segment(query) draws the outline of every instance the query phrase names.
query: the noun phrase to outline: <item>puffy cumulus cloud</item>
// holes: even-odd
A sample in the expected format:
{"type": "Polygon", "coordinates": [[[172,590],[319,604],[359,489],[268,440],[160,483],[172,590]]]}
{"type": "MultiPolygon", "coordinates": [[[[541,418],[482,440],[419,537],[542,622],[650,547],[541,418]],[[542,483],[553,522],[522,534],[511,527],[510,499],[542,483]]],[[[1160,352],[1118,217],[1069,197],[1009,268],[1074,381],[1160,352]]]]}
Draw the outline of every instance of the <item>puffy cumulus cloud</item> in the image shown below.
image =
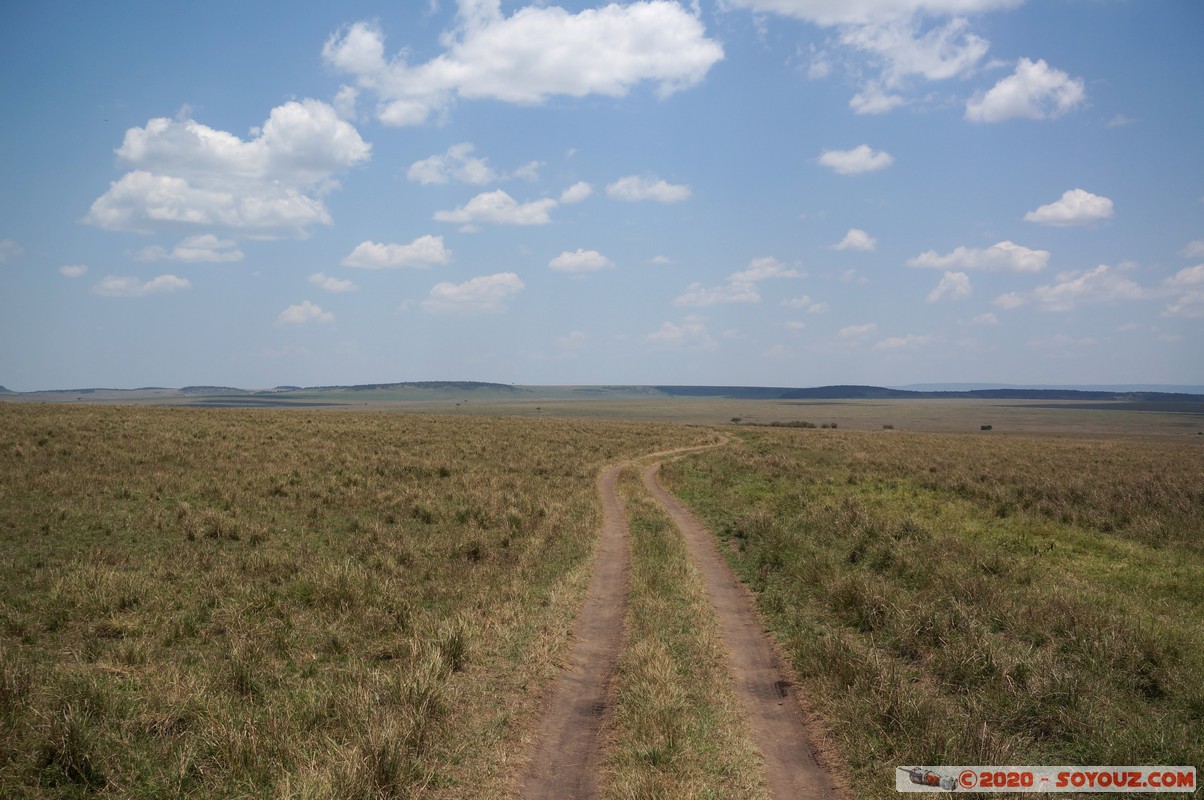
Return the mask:
{"type": "Polygon", "coordinates": [[[856,228],[850,228],[841,242],[833,246],[833,249],[840,250],[850,250],[872,252],[876,249],[877,240],[866,232],[856,228]]]}
{"type": "Polygon", "coordinates": [[[696,282],[690,284],[683,294],[674,299],[674,305],[685,307],[705,307],[718,304],[741,303],[756,303],[760,302],[761,297],[755,285],[750,283],[734,283],[712,288],[707,288],[696,282]]]}
{"type": "Polygon", "coordinates": [[[442,236],[423,235],[408,244],[363,242],[356,246],[352,252],[340,262],[345,267],[374,269],[415,267],[422,268],[449,263],[453,255],[446,247],[442,236]]]}
{"type": "Polygon", "coordinates": [[[657,349],[681,350],[702,349],[712,349],[716,347],[716,342],[709,334],[702,319],[695,316],[688,316],[679,325],[670,321],[663,322],[659,329],[645,336],[646,342],[657,349]]]}
{"type": "Polygon", "coordinates": [[[277,316],[276,325],[287,326],[311,324],[327,324],[334,321],[333,313],[325,311],[319,306],[306,299],[302,303],[289,306],[277,316]]]}
{"type": "Polygon", "coordinates": [[[351,281],[346,279],[340,279],[327,275],[321,271],[308,277],[308,282],[325,291],[333,293],[343,293],[353,291],[360,288],[351,281]]]}
{"type": "Polygon", "coordinates": [[[164,274],[146,281],[130,276],[107,276],[91,289],[95,294],[112,297],[141,297],[150,295],[171,293],[191,288],[190,282],[186,279],[169,274],[164,274]]]}
{"type": "Polygon", "coordinates": [[[611,198],[630,202],[649,200],[670,204],[684,201],[692,195],[691,186],[670,184],[654,176],[641,176],[633,175],[624,177],[606,186],[607,195],[611,198]]]}
{"type": "Polygon", "coordinates": [[[470,226],[481,223],[516,225],[542,225],[551,223],[549,212],[559,206],[558,200],[547,198],[521,204],[503,190],[498,190],[480,194],[471,199],[466,205],[453,210],[436,212],[433,218],[438,221],[460,223],[470,226]]]}
{"type": "Polygon", "coordinates": [[[946,269],[957,267],[964,269],[982,269],[990,271],[1027,272],[1038,272],[1047,265],[1050,255],[1048,251],[1031,249],[1008,241],[1003,241],[984,249],[960,247],[945,255],[941,255],[932,249],[906,261],[907,266],[946,269]]]}
{"type": "Polygon", "coordinates": [[[407,172],[407,179],[422,184],[444,184],[454,179],[461,182],[480,185],[493,181],[499,176],[488,164],[486,159],[474,156],[475,146],[471,143],[466,142],[451,146],[445,154],[432,156],[412,163],[407,172]]]}
{"type": "Polygon", "coordinates": [[[886,152],[874,150],[867,145],[863,144],[849,150],[824,150],[818,158],[818,164],[827,167],[839,174],[850,175],[874,171],[886,168],[894,162],[893,156],[886,152]]]}
{"type": "Polygon", "coordinates": [[[212,262],[233,262],[242,260],[244,255],[235,241],[222,239],[212,234],[205,234],[186,238],[173,247],[170,251],[160,246],[150,246],[142,249],[135,254],[135,259],[143,261],[156,261],[165,260],[191,263],[212,262]]]}
{"type": "Polygon", "coordinates": [[[1003,309],[1010,309],[1031,303],[1046,311],[1069,311],[1083,304],[1142,299],[1149,296],[1149,292],[1123,276],[1117,268],[1107,265],[1100,265],[1090,270],[1074,271],[1058,274],[1056,283],[1039,286],[1030,292],[1013,292],[997,297],[994,302],[1003,309]]]}
{"type": "Polygon", "coordinates": [[[85,264],[76,264],[74,265],[66,265],[59,268],[58,272],[65,277],[72,279],[76,279],[84,276],[90,270],[85,264]]]}
{"type": "Polygon", "coordinates": [[[875,343],[872,349],[876,351],[884,351],[915,350],[933,341],[933,337],[929,335],[910,334],[903,336],[888,337],[875,343]]]}
{"type": "Polygon", "coordinates": [[[1169,317],[1204,317],[1204,263],[1193,267],[1182,269],[1163,283],[1175,295],[1171,302],[1164,308],[1163,315],[1169,317]]]}
{"type": "Polygon", "coordinates": [[[204,227],[259,237],[306,236],[308,227],[332,222],[318,195],[333,187],[333,174],[370,159],[371,146],[327,104],[309,100],[288,102],[272,110],[268,119],[250,141],[189,119],[154,118],[145,127],[129,129],[116,153],[123,163],[132,168],[93,203],[83,221],[110,230],[144,233],[186,231],[204,227]]]}
{"type": "Polygon", "coordinates": [[[4,263],[10,260],[18,257],[23,254],[23,250],[18,246],[16,242],[11,239],[0,240],[0,263],[4,263]]]}
{"type": "Polygon", "coordinates": [[[946,271],[939,283],[926,298],[926,303],[934,303],[944,299],[956,300],[965,298],[970,296],[972,292],[969,276],[963,272],[950,272],[946,271]]]}
{"type": "Polygon", "coordinates": [[[806,277],[804,272],[787,266],[774,257],[761,257],[752,260],[745,269],[734,273],[729,276],[729,280],[734,284],[759,282],[763,280],[779,278],[801,278],[806,277]]]}
{"type": "MultiPolygon", "coordinates": [[[[943,80],[965,74],[974,68],[989,51],[989,42],[969,31],[969,21],[960,17],[925,30],[917,17],[846,27],[840,32],[840,43],[866,53],[880,70],[880,82],[868,82],[861,95],[881,94],[883,86],[894,88],[902,86],[908,78],[915,76],[931,81],[943,80]]],[[[884,101],[896,105],[902,103],[902,97],[896,102],[884,94],[884,101]]],[[[879,113],[890,108],[884,108],[860,113],[879,113]]]]}
{"type": "Polygon", "coordinates": [[[966,103],[965,118],[971,122],[993,123],[1015,118],[1044,119],[1058,117],[1081,105],[1085,101],[1084,83],[1081,78],[1072,78],[1065,72],[1049,67],[1044,60],[1033,61],[1021,57],[1012,75],[1002,79],[984,94],[976,96],[966,103]]]}
{"type": "Polygon", "coordinates": [[[574,184],[563,191],[559,199],[560,204],[574,204],[582,202],[592,195],[593,189],[591,185],[583,180],[574,184]]]}
{"type": "Polygon", "coordinates": [[[1059,200],[1026,213],[1024,220],[1048,226],[1065,227],[1080,225],[1088,225],[1114,217],[1114,205],[1111,199],[1088,192],[1079,188],[1065,191],[1059,200]]]}
{"type": "Polygon", "coordinates": [[[421,304],[423,309],[432,313],[452,313],[469,314],[505,311],[507,301],[522,291],[525,285],[515,273],[507,272],[476,277],[459,284],[441,282],[432,288],[428,296],[421,304]]]}
{"type": "Polygon", "coordinates": [[[1204,287],[1204,264],[1200,264],[1192,267],[1181,269],[1173,276],[1165,280],[1165,284],[1173,288],[1196,287],[1204,287]]]}
{"type": "Polygon", "coordinates": [[[578,249],[574,252],[565,251],[549,261],[548,266],[553,270],[572,273],[582,273],[614,268],[614,262],[595,250],[578,249]]]}
{"type": "Polygon", "coordinates": [[[446,113],[454,99],[492,99],[528,105],[540,104],[555,96],[582,97],[595,94],[621,98],[642,82],[654,83],[661,97],[697,85],[723,56],[721,44],[706,37],[702,22],[676,2],[649,0],[621,5],[615,3],[573,14],[557,6],[527,5],[508,17],[502,14],[499,0],[460,0],[456,25],[441,38],[446,51],[424,63],[409,64],[404,52],[388,59],[385,55],[383,31],[375,24],[360,21],[332,35],[323,48],[323,57],[331,67],[355,76],[358,86],[378,96],[377,118],[388,125],[416,125],[428,122],[432,115],[446,113]]]}

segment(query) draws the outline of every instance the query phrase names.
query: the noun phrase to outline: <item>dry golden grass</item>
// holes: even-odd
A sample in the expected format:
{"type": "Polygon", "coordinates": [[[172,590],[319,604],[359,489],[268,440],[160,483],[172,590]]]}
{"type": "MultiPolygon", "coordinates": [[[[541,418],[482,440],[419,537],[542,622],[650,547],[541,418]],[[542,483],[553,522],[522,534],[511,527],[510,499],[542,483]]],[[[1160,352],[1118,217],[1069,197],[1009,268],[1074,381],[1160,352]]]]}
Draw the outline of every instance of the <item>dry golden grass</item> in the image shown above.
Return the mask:
{"type": "Polygon", "coordinates": [[[0,796],[74,797],[94,793],[126,797],[503,797],[525,754],[537,692],[554,674],[582,595],[600,516],[594,483],[600,465],[660,449],[702,443],[710,437],[701,429],[599,422],[265,411],[4,405],[0,405],[0,796]]]}

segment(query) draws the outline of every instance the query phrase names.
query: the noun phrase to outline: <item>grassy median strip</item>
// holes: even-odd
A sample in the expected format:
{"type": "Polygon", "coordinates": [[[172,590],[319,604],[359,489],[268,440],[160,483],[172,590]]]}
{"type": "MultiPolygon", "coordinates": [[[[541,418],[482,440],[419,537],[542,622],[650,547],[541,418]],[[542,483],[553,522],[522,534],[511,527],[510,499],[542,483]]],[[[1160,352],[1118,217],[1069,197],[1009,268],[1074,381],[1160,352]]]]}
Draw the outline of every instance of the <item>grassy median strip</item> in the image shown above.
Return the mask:
{"type": "Polygon", "coordinates": [[[691,561],[678,531],[641,484],[637,469],[627,468],[620,477],[620,489],[629,518],[632,558],[626,641],[618,663],[613,723],[613,748],[608,761],[606,796],[618,800],[665,798],[763,798],[758,754],[750,744],[731,685],[719,631],[701,578],[691,561]]]}
{"type": "Polygon", "coordinates": [[[524,758],[538,691],[557,672],[584,590],[600,519],[595,482],[601,465],[665,448],[705,442],[702,429],[612,423],[260,410],[247,411],[9,405],[0,405],[0,797],[77,797],[92,793],[126,797],[505,797],[524,758]]]}
{"type": "Polygon", "coordinates": [[[758,593],[758,605],[788,653],[847,762],[860,798],[894,798],[894,766],[916,764],[1155,764],[1204,766],[1204,565],[1202,538],[1204,451],[1194,442],[1033,438],[786,430],[745,434],[743,444],[704,453],[665,467],[665,481],[719,532],[732,565],[758,593]]]}

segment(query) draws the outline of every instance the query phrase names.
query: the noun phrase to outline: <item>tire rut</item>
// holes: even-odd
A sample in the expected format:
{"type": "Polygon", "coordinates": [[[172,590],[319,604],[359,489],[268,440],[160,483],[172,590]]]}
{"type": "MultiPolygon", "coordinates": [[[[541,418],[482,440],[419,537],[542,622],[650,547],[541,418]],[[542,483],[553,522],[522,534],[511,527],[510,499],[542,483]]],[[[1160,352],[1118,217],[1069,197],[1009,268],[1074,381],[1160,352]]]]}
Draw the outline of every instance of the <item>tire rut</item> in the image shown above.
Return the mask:
{"type": "Polygon", "coordinates": [[[816,761],[802,711],[785,667],[757,616],[749,593],[724,561],[711,537],[694,514],[659,484],[658,475],[661,463],[657,462],[644,471],[644,484],[669,515],[681,532],[691,557],[702,576],[720,627],[736,692],[747,719],[754,744],[764,758],[767,784],[771,798],[806,800],[836,800],[840,795],[830,774],[816,761]]]}

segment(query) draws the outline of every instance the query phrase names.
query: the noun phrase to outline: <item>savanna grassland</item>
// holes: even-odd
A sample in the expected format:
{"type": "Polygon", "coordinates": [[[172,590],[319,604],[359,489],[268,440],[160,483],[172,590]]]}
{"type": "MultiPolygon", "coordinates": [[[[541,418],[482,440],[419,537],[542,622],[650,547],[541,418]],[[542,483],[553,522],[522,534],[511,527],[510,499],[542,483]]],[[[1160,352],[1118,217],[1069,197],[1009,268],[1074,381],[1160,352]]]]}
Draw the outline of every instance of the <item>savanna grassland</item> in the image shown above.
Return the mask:
{"type": "Polygon", "coordinates": [[[1204,445],[1196,438],[1079,437],[924,434],[884,431],[752,429],[741,432],[740,443],[668,464],[663,481],[707,520],[733,567],[757,594],[759,609],[799,674],[803,692],[827,725],[859,798],[893,798],[895,766],[958,764],[1204,765],[1204,445]]]}
{"type": "Polygon", "coordinates": [[[206,410],[2,404],[0,408],[0,797],[76,797],[505,797],[526,754],[539,693],[557,671],[587,579],[600,516],[595,480],[601,466],[662,449],[708,443],[715,435],[699,428],[565,420],[260,410],[206,410]]]}

